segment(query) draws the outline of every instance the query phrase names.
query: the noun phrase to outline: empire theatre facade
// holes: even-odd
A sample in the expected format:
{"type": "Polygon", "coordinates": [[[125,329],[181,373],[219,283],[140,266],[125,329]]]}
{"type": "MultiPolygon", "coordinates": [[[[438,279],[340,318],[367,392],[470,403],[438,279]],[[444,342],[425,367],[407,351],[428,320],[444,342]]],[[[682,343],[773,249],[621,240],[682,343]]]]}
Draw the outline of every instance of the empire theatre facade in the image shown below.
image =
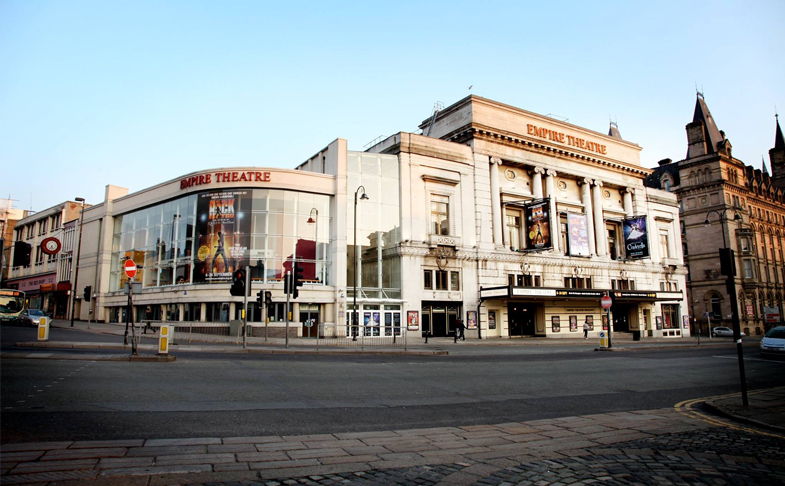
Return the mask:
{"type": "MultiPolygon", "coordinates": [[[[281,332],[285,308],[282,279],[294,258],[304,263],[306,283],[290,309],[293,322],[315,321],[347,330],[354,309],[366,336],[385,335],[373,326],[401,325],[417,335],[450,336],[460,319],[466,323],[468,337],[576,337],[588,322],[591,336],[596,338],[605,322],[600,300],[607,292],[614,300],[610,318],[615,332],[635,332],[643,336],[688,336],[689,324],[683,303],[685,280],[676,196],[642,185],[650,171],[640,165],[640,147],[622,139],[615,127],[606,135],[472,95],[438,112],[421,124],[422,134],[398,132],[363,152],[348,151],[346,140],[337,139],[295,169],[232,168],[198,172],[131,194],[117,194],[118,188],[107,190],[106,200],[85,210],[85,236],[77,290],[89,284],[99,291],[92,304],[100,320],[123,322],[125,309],[123,261],[131,257],[139,267],[142,292],[135,299],[134,318],[174,321],[225,321],[240,317],[240,298],[230,296],[231,272],[240,266],[252,265],[253,291],[272,290],[271,327],[281,332]]],[[[249,307],[249,322],[261,321],[263,315],[253,302],[249,307]]],[[[308,328],[294,325],[289,332],[305,336],[308,328]]],[[[87,306],[81,305],[81,318],[87,319],[87,306]]]]}

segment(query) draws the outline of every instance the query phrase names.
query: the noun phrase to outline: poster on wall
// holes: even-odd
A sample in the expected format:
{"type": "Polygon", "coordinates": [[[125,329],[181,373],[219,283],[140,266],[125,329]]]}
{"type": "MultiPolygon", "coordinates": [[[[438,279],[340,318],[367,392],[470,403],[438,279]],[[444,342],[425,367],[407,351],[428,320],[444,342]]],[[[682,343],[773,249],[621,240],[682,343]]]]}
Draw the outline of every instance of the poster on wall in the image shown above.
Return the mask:
{"type": "Polygon", "coordinates": [[[571,213],[567,213],[569,248],[569,254],[572,256],[590,256],[587,218],[585,214],[571,213]]]}
{"type": "Polygon", "coordinates": [[[552,332],[557,333],[555,332],[560,332],[560,317],[558,316],[552,316],[552,332]]]}
{"type": "Polygon", "coordinates": [[[688,315],[684,315],[686,316],[683,316],[683,329],[689,329],[690,325],[690,318],[688,315]]]}
{"type": "Polygon", "coordinates": [[[570,332],[577,332],[578,328],[577,323],[577,316],[573,315],[569,316],[569,320],[570,332]]]}
{"type": "Polygon", "coordinates": [[[658,330],[662,330],[663,326],[662,318],[661,316],[657,316],[655,317],[656,325],[656,329],[658,330]]]}
{"type": "Polygon", "coordinates": [[[488,328],[491,329],[496,329],[496,312],[494,311],[488,311],[488,328]]]}
{"type": "Polygon", "coordinates": [[[526,245],[525,249],[529,251],[538,251],[552,249],[551,229],[550,198],[534,200],[533,202],[524,205],[526,230],[525,232],[526,240],[526,245]]]}
{"type": "Polygon", "coordinates": [[[194,282],[227,282],[232,280],[232,273],[247,263],[247,256],[250,240],[250,218],[252,199],[250,191],[244,190],[230,191],[223,191],[202,193],[198,195],[197,206],[197,227],[198,249],[195,256],[194,282]]]}
{"type": "Polygon", "coordinates": [[[411,310],[407,312],[407,330],[411,331],[415,331],[419,330],[419,311],[415,310],[411,310]]]}
{"type": "Polygon", "coordinates": [[[586,316],[586,322],[590,331],[594,331],[593,316],[589,315],[590,316],[586,316]]]}
{"type": "Polygon", "coordinates": [[[623,229],[625,246],[627,259],[640,259],[649,257],[649,249],[648,234],[646,222],[646,216],[634,216],[623,220],[623,229]]]}
{"type": "Polygon", "coordinates": [[[608,316],[605,314],[603,314],[602,317],[602,329],[604,330],[608,330],[608,316]]]}
{"type": "Polygon", "coordinates": [[[477,311],[467,311],[467,329],[476,329],[477,327],[477,311]]]}

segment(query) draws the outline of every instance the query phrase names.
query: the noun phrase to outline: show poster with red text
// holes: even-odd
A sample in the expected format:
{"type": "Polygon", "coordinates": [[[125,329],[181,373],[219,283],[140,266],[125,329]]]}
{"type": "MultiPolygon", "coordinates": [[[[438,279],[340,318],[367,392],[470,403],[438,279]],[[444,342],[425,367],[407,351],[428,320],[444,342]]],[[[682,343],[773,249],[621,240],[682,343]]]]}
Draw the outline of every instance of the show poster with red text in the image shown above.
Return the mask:
{"type": "Polygon", "coordinates": [[[232,280],[232,272],[248,264],[247,256],[250,243],[250,231],[252,196],[249,190],[226,190],[199,194],[197,204],[197,250],[195,256],[194,283],[227,282],[232,280]]]}
{"type": "Polygon", "coordinates": [[[524,206],[525,212],[526,244],[525,249],[528,251],[536,251],[552,249],[551,230],[550,199],[547,198],[533,201],[524,206]]]}

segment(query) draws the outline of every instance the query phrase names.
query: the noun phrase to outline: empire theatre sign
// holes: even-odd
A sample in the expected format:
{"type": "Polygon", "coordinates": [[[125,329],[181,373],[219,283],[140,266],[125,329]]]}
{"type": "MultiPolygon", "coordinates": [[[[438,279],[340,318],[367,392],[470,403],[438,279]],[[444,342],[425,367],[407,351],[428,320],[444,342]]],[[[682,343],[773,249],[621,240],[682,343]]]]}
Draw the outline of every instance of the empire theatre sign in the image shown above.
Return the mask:
{"type": "Polygon", "coordinates": [[[226,172],[219,172],[195,175],[181,180],[180,185],[180,189],[185,189],[190,187],[213,183],[246,182],[271,182],[271,172],[249,171],[228,171],[226,172]]]}

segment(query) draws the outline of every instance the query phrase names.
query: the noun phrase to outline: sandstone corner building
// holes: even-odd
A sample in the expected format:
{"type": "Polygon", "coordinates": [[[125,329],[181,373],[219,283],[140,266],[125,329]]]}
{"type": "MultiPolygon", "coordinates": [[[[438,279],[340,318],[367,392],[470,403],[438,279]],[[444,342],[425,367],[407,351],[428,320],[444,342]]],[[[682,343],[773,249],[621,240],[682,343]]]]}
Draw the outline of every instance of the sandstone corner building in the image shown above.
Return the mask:
{"type": "MultiPolygon", "coordinates": [[[[253,292],[271,290],[274,304],[269,311],[271,335],[283,336],[286,309],[282,279],[294,258],[304,263],[306,283],[291,307],[291,335],[307,336],[313,329],[295,323],[321,323],[337,334],[346,333],[353,312],[366,337],[383,335],[399,325],[415,335],[445,336],[453,332],[459,318],[467,325],[467,337],[579,337],[586,322],[594,339],[607,324],[599,299],[607,293],[612,297],[611,322],[614,332],[631,332],[641,336],[689,336],[689,321],[684,302],[685,279],[676,195],[643,186],[649,170],[640,166],[640,146],[622,139],[615,125],[607,135],[472,95],[423,120],[420,134],[398,132],[363,152],[349,151],[346,140],[337,139],[293,170],[258,167],[227,167],[193,173],[132,193],[109,185],[106,200],[85,210],[82,254],[76,290],[91,285],[97,297],[78,306],[78,318],[87,319],[90,307],[99,321],[124,322],[126,309],[124,260],[136,262],[143,291],[134,297],[134,320],[225,322],[239,317],[242,298],[230,296],[231,272],[251,264],[253,292]]],[[[249,322],[261,322],[262,314],[249,298],[249,322]]]]}

